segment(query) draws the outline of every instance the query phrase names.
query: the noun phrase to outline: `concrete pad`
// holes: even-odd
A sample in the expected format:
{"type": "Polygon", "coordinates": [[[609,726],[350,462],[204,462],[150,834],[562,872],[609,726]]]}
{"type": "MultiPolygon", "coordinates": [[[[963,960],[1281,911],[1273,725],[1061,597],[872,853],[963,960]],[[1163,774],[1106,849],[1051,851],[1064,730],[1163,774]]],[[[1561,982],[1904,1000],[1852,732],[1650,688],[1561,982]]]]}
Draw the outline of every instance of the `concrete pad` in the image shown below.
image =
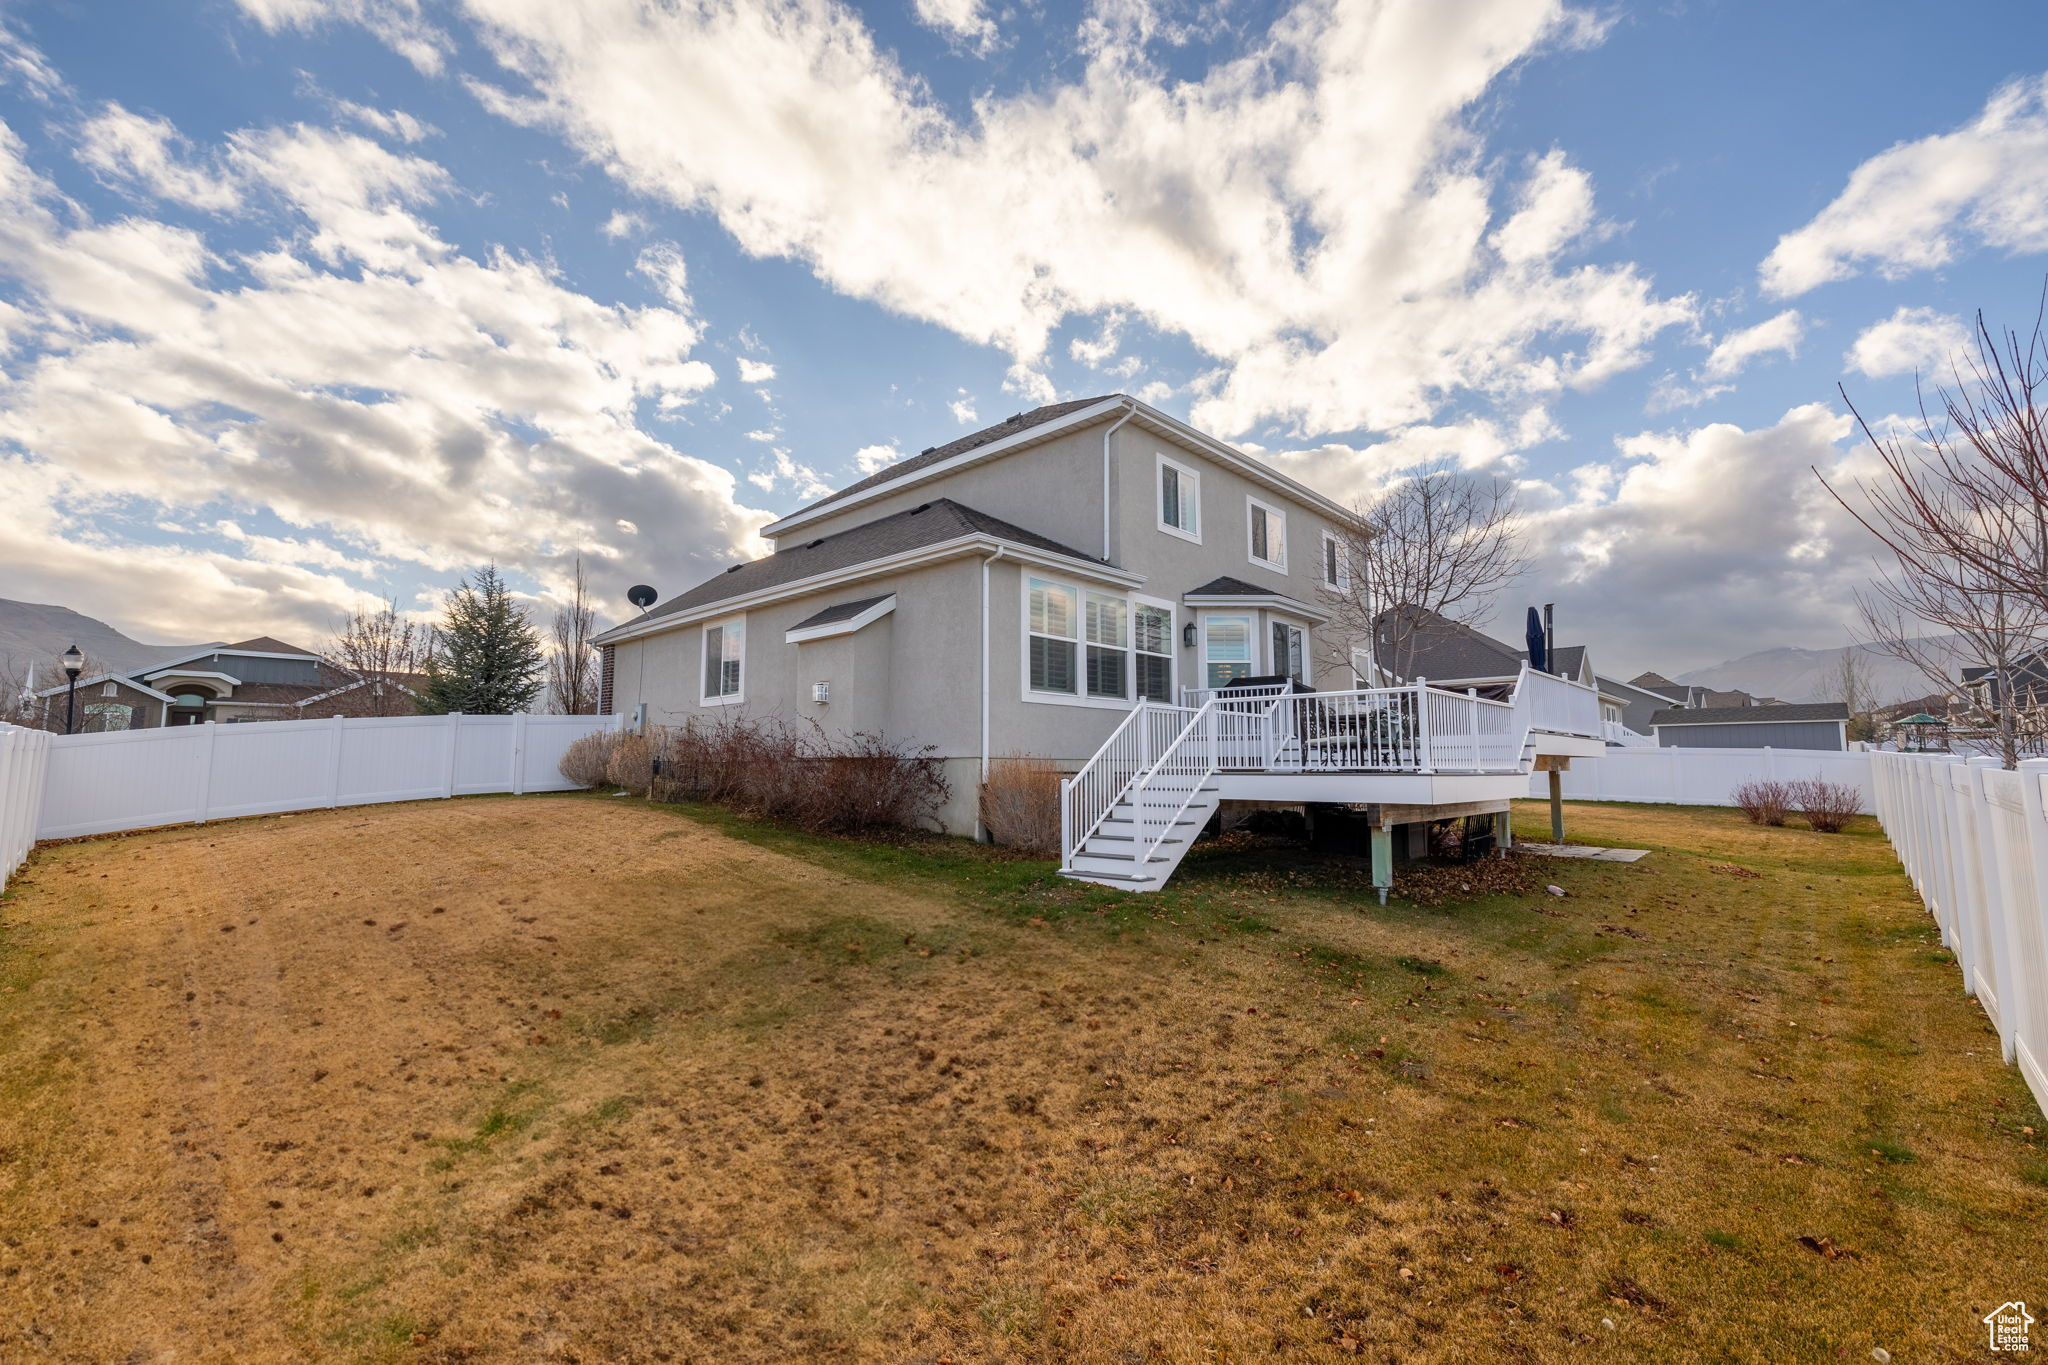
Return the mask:
{"type": "Polygon", "coordinates": [[[1650,850],[1617,849],[1520,841],[1514,847],[1542,856],[1596,860],[1623,863],[1632,863],[1646,856],[1650,850]]]}

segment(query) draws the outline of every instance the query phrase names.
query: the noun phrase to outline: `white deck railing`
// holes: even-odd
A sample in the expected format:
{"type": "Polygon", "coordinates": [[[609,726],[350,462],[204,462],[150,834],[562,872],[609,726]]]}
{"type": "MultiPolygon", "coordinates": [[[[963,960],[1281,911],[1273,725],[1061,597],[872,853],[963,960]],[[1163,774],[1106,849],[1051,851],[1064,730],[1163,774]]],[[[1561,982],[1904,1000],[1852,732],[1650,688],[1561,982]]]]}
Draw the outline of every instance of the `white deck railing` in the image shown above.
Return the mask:
{"type": "Polygon", "coordinates": [[[1062,784],[1062,852],[1065,865],[1121,801],[1131,801],[1141,854],[1155,851],[1205,780],[1219,771],[1295,773],[1511,773],[1523,770],[1530,735],[1537,732],[1600,739],[1605,733],[1595,688],[1523,667],[1510,700],[1495,700],[1418,681],[1411,685],[1335,692],[1297,692],[1285,684],[1229,689],[1182,689],[1183,706],[1141,703],[1081,770],[1062,784]]]}

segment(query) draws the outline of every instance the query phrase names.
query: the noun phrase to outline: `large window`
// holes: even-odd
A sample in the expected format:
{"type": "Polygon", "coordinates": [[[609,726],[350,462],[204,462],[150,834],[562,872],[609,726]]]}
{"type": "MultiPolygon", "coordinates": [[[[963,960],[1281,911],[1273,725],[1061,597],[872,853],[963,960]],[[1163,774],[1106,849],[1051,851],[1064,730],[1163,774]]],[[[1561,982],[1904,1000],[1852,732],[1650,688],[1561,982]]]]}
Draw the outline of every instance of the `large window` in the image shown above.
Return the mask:
{"type": "Polygon", "coordinates": [[[1029,649],[1030,687],[1031,691],[1073,694],[1077,689],[1076,651],[1078,594],[1075,588],[1035,578],[1028,579],[1029,605],[1029,649]]]}
{"type": "Polygon", "coordinates": [[[1128,697],[1129,603],[1123,598],[1091,592],[1085,594],[1086,662],[1086,691],[1090,697],[1124,699],[1128,697]]]}
{"type": "Polygon", "coordinates": [[[1025,578],[1027,668],[1024,693],[1027,699],[1064,700],[1077,705],[1120,706],[1136,700],[1171,701],[1174,683],[1175,611],[1170,603],[1090,589],[1029,575],[1025,578]]]}
{"type": "Polygon", "coordinates": [[[1253,562],[1283,572],[1287,569],[1286,520],[1283,510],[1248,497],[1248,555],[1253,562]]]}
{"type": "Polygon", "coordinates": [[[1223,687],[1233,680],[1251,675],[1253,671],[1254,619],[1251,615],[1208,614],[1204,619],[1204,685],[1211,689],[1223,687]]]}
{"type": "Polygon", "coordinates": [[[1137,694],[1140,699],[1170,703],[1173,699],[1173,661],[1174,641],[1173,612],[1172,607],[1141,602],[1135,605],[1134,654],[1137,694]]]}
{"type": "Polygon", "coordinates": [[[1159,529],[1199,543],[1200,537],[1199,492],[1200,478],[1197,472],[1160,454],[1157,459],[1159,483],[1159,529]]]}
{"type": "Polygon", "coordinates": [[[731,704],[743,699],[744,617],[705,626],[704,635],[703,672],[703,705],[731,704]]]}

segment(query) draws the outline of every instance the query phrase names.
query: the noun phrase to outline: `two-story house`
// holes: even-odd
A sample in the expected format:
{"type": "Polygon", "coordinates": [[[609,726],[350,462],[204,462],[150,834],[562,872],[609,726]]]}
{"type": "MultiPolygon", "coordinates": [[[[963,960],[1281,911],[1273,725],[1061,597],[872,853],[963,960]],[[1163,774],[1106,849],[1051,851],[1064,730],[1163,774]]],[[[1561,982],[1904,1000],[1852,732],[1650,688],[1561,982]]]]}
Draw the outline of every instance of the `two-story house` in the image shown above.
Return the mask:
{"type": "Polygon", "coordinates": [[[1356,669],[1368,646],[1335,626],[1328,595],[1348,586],[1344,506],[1139,400],[1119,394],[1047,405],[900,461],[764,528],[773,553],[732,566],[601,635],[601,710],[647,727],[736,715],[813,719],[831,734],[872,733],[938,750],[954,794],[939,818],[951,833],[976,831],[976,794],[993,761],[1010,754],[1049,758],[1075,774],[1065,788],[1064,872],[1141,889],[1161,884],[1203,820],[1226,800],[1367,807],[1376,882],[1385,887],[1392,824],[1486,810],[1503,834],[1507,798],[1526,789],[1532,734],[1567,725],[1572,735],[1539,741],[1555,753],[1599,753],[1599,709],[1592,687],[1513,669],[1497,697],[1423,687],[1371,687],[1356,669]],[[1544,694],[1545,718],[1532,720],[1530,690],[1544,694]]]}
{"type": "Polygon", "coordinates": [[[312,652],[265,635],[230,644],[200,646],[185,654],[125,673],[99,673],[38,691],[47,715],[61,722],[68,695],[73,700],[73,727],[80,732],[116,731],[212,722],[227,723],[403,713],[412,710],[410,686],[417,678],[365,679],[312,652]]]}
{"type": "Polygon", "coordinates": [[[774,553],[729,568],[599,637],[605,683],[601,709],[666,725],[729,708],[815,719],[834,733],[868,732],[939,747],[956,798],[943,817],[949,830],[972,832],[977,783],[992,757],[1031,753],[1078,767],[1140,700],[1176,703],[1183,688],[1218,688],[1240,677],[1285,675],[1310,684],[1352,688],[1351,641],[1334,637],[1319,593],[1344,573],[1338,533],[1347,509],[1252,458],[1135,399],[1116,395],[1048,405],[902,460],[765,528],[774,553]]]}

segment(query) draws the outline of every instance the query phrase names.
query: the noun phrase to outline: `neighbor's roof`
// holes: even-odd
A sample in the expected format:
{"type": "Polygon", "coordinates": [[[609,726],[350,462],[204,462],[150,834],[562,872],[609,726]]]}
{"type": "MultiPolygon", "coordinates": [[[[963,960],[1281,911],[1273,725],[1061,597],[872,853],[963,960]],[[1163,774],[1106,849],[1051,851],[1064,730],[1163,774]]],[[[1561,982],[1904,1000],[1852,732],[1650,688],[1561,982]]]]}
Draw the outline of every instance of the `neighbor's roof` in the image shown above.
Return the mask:
{"type": "Polygon", "coordinates": [[[1654,713],[1649,722],[1653,728],[1660,726],[1670,727],[1727,724],[1765,724],[1807,722],[1849,721],[1851,717],[1848,705],[1842,701],[1798,704],[1784,704],[1765,707],[1745,706],[1665,709],[1654,713]]]}
{"type": "Polygon", "coordinates": [[[885,593],[865,598],[831,605],[802,620],[789,629],[801,630],[851,619],[887,600],[893,594],[885,593]]]}
{"type": "Polygon", "coordinates": [[[213,647],[207,652],[238,652],[303,655],[318,658],[313,652],[268,636],[259,636],[243,641],[213,647]]]}
{"type": "MultiPolygon", "coordinates": [[[[1425,609],[1411,607],[1396,609],[1413,617],[1412,636],[1407,647],[1410,656],[1409,675],[1438,681],[1517,676],[1524,660],[1522,653],[1470,627],[1425,609]]],[[[1388,619],[1394,612],[1383,613],[1375,633],[1382,648],[1391,648],[1388,619]]]]}
{"type": "Polygon", "coordinates": [[[1044,406],[1014,415],[1002,421],[944,444],[926,448],[918,454],[893,462],[871,475],[804,507],[801,511],[810,512],[836,504],[870,488],[894,481],[923,468],[1103,402],[1118,395],[1099,395],[1044,406]]]}
{"type": "Polygon", "coordinates": [[[1628,681],[1632,685],[1643,689],[1662,693],[1684,695],[1686,686],[1653,671],[1643,673],[1628,681]]]}
{"type": "Polygon", "coordinates": [[[614,629],[638,626],[650,620],[687,611],[949,541],[979,535],[1009,541],[1080,560],[1096,562],[1091,555],[948,499],[937,500],[734,566],[614,629]]]}

